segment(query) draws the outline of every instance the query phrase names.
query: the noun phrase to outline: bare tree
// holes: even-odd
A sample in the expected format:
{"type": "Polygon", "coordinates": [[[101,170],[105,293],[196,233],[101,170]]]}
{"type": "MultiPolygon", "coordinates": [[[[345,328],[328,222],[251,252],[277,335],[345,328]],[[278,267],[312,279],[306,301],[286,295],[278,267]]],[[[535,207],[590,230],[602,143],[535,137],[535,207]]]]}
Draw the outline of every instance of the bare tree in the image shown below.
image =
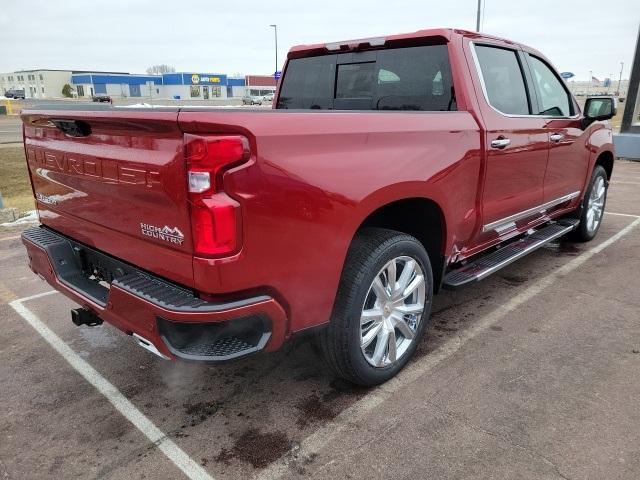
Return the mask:
{"type": "Polygon", "coordinates": [[[176,71],[175,67],[169,65],[163,64],[159,65],[154,65],[146,69],[147,74],[154,75],[160,75],[166,73],[171,73],[176,71]]]}

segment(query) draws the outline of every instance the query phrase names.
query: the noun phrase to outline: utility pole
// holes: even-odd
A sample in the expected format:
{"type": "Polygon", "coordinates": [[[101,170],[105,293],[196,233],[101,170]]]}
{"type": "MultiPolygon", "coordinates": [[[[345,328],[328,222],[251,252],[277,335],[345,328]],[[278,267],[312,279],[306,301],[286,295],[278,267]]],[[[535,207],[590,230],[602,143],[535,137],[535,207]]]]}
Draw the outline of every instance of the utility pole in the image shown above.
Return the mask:
{"type": "Polygon", "coordinates": [[[624,64],[625,63],[621,62],[621,68],[619,76],[618,86],[616,92],[616,96],[620,96],[620,93],[621,79],[623,71],[624,64]]]}
{"type": "Polygon", "coordinates": [[[277,25],[273,24],[269,26],[274,28],[275,44],[275,65],[274,76],[278,70],[278,46],[277,29],[277,25]]]}
{"type": "Polygon", "coordinates": [[[481,11],[482,7],[482,0],[478,0],[477,12],[476,27],[476,31],[479,32],[480,32],[481,11]]]}

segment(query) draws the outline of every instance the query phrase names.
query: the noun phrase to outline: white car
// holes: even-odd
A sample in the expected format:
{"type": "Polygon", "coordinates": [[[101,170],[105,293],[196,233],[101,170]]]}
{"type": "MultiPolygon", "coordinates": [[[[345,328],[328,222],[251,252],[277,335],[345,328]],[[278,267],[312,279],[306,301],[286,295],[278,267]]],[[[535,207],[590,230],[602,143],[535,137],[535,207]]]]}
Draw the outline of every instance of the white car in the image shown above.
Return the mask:
{"type": "Polygon", "coordinates": [[[274,98],[275,94],[274,91],[263,96],[263,100],[268,102],[272,102],[274,98]]]}

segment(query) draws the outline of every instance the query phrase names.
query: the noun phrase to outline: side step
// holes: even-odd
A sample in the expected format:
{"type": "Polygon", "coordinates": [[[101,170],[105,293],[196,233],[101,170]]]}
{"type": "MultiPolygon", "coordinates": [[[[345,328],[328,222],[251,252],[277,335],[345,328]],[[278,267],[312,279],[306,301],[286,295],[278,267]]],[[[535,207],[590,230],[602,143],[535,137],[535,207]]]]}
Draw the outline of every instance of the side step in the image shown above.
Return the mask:
{"type": "Polygon", "coordinates": [[[579,219],[563,219],[555,223],[548,225],[487,255],[474,260],[460,268],[447,273],[443,282],[443,288],[453,290],[481,280],[550,242],[562,236],[576,228],[579,223],[579,219]]]}

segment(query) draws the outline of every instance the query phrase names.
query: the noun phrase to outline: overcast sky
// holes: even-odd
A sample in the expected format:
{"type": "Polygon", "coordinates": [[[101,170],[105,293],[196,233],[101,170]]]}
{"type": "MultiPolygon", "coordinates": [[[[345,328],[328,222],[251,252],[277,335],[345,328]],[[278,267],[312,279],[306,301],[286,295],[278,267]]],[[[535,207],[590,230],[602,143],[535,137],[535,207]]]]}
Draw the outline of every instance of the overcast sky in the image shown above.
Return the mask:
{"type": "MultiPolygon", "coordinates": [[[[131,0],[90,1],[52,0],[7,1],[0,8],[0,72],[36,68],[108,70],[142,73],[149,65],[167,63],[179,70],[207,73],[244,73],[271,74],[275,69],[273,23],[278,25],[278,61],[281,66],[290,45],[324,42],[405,32],[440,26],[475,29],[477,0],[417,0],[413,1],[389,0],[258,1],[246,0],[235,2],[220,0],[201,1],[131,0]]],[[[640,20],[639,0],[618,0],[614,2],[587,0],[485,0],[483,31],[527,44],[545,53],[560,71],[573,71],[578,79],[588,79],[590,70],[599,80],[610,75],[617,79],[622,61],[625,65],[623,77],[628,78],[640,20]]]]}

